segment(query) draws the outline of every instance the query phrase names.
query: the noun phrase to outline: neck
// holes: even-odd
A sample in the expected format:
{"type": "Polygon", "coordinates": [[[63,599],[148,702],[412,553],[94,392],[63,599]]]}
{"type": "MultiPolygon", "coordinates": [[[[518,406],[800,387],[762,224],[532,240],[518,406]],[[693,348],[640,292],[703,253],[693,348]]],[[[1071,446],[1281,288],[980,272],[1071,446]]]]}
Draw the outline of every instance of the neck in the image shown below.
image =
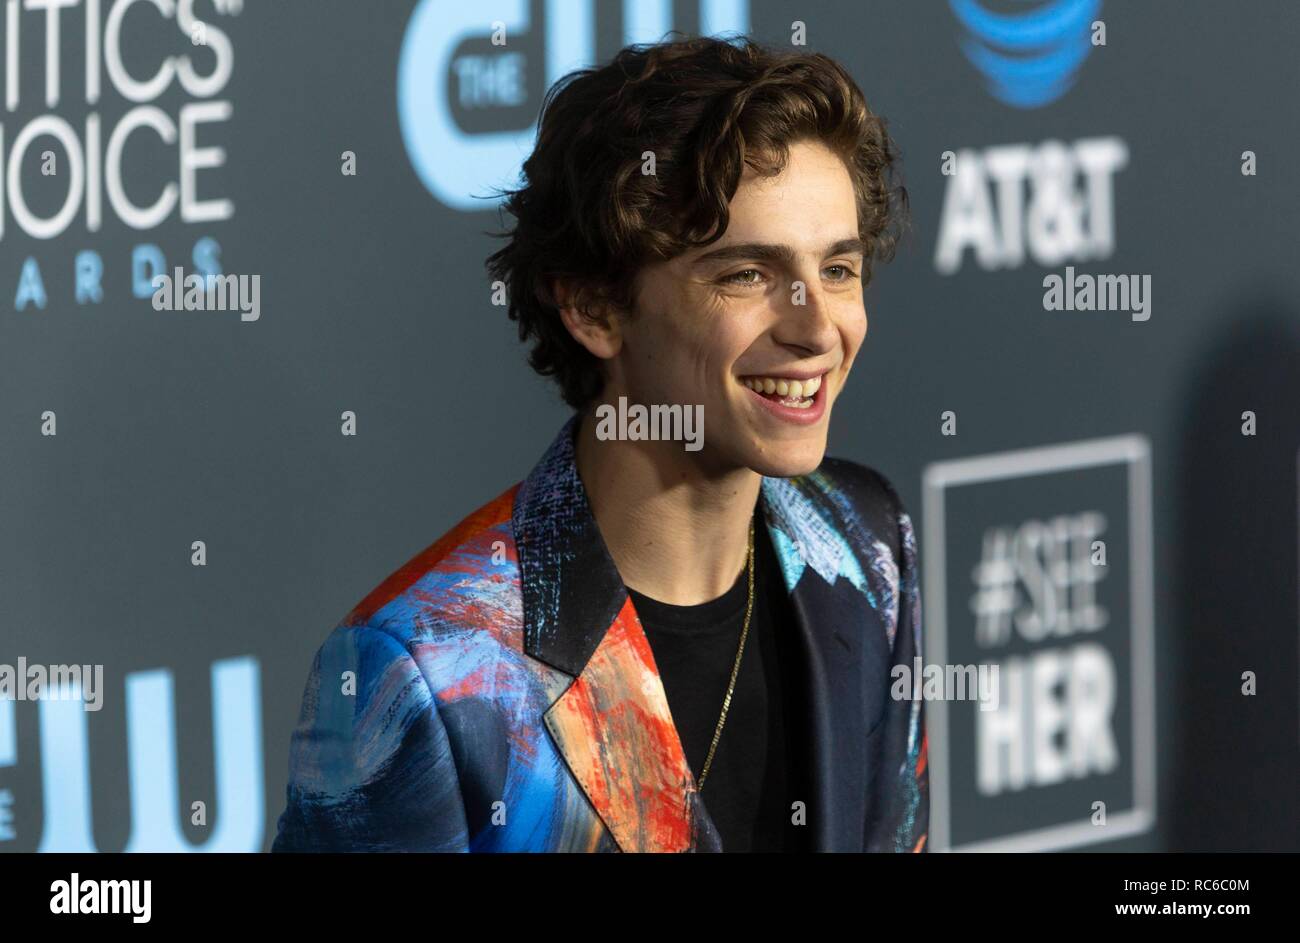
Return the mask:
{"type": "Polygon", "coordinates": [[[594,413],[588,410],[580,422],[575,445],[575,462],[601,535],[625,584],[648,597],[674,605],[694,605],[717,598],[732,587],[746,564],[749,526],[758,499],[761,477],[746,467],[709,473],[677,441],[597,440],[594,413]]]}

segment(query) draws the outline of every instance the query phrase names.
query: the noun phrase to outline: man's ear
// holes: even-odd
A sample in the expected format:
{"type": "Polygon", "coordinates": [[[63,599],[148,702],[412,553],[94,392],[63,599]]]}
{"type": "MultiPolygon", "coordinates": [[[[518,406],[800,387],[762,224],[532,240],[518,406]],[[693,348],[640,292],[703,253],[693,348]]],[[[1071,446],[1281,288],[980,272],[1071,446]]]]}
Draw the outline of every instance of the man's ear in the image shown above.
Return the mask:
{"type": "Polygon", "coordinates": [[[573,338],[594,356],[602,360],[608,360],[617,355],[622,346],[621,318],[611,305],[601,302],[592,302],[583,307],[580,302],[579,293],[575,286],[569,281],[557,277],[552,279],[551,290],[563,324],[573,338]]]}

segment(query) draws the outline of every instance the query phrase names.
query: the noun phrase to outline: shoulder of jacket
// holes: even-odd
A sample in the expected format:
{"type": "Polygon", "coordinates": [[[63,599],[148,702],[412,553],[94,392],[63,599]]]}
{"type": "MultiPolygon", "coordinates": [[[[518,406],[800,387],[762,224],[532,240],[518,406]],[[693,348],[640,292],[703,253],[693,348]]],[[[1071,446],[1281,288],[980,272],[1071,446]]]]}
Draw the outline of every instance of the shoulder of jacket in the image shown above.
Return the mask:
{"type": "Polygon", "coordinates": [[[897,558],[901,558],[904,535],[910,531],[910,518],[896,489],[890,480],[874,467],[843,458],[827,456],[817,471],[825,482],[839,494],[840,515],[852,515],[857,523],[876,535],[886,543],[897,558]]]}
{"type": "Polygon", "coordinates": [[[464,600],[506,580],[518,580],[517,559],[511,520],[516,484],[465,517],[435,541],[388,576],[347,614],[339,628],[369,628],[382,631],[404,643],[417,629],[417,615],[426,621],[443,613],[465,613],[464,600]]]}
{"type": "Polygon", "coordinates": [[[826,456],[817,470],[846,494],[854,504],[866,508],[874,507],[885,509],[895,520],[906,511],[894,486],[885,475],[873,467],[840,457],[826,456]]]}

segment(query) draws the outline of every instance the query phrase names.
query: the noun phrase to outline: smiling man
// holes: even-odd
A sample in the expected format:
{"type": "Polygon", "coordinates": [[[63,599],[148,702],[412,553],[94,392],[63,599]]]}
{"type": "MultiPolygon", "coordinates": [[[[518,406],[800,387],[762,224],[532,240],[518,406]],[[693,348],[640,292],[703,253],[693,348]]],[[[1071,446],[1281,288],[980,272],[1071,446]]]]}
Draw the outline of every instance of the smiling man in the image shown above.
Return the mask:
{"type": "Polygon", "coordinates": [[[889,258],[905,201],[891,141],[849,75],[826,56],[772,53],[750,42],[700,39],[624,49],[610,65],[569,75],[547,96],[535,150],[506,206],[517,222],[488,268],[505,285],[534,369],[555,379],[574,414],[527,478],[472,514],[377,588],[324,642],[313,665],[291,751],[288,802],[274,850],[613,851],[923,851],[929,814],[923,701],[891,698],[891,669],[922,653],[913,526],[890,482],[867,466],[825,457],[829,419],[868,330],[863,291],[876,258],[889,258]],[[704,434],[694,450],[665,437],[610,433],[599,417],[626,405],[699,411],[704,434]]]}

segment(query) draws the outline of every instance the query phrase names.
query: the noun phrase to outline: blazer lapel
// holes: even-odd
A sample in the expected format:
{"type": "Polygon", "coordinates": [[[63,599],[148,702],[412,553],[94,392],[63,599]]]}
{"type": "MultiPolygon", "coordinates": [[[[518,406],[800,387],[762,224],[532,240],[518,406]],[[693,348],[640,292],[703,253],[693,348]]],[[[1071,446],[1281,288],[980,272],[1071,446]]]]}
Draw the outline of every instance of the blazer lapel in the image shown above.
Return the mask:
{"type": "Polygon", "coordinates": [[[809,823],[814,827],[814,848],[818,851],[862,851],[871,773],[867,742],[871,714],[864,665],[881,651],[871,640],[885,639],[885,623],[876,608],[882,577],[872,561],[864,568],[849,539],[858,523],[854,512],[827,477],[816,472],[794,479],[764,478],[761,493],[766,525],[781,566],[804,655],[810,773],[809,823]]]}
{"type": "Polygon", "coordinates": [[[580,784],[621,848],[626,851],[660,852],[688,850],[692,844],[692,796],[695,788],[645,635],[628,600],[576,680],[546,712],[544,721],[580,784]]]}
{"type": "Polygon", "coordinates": [[[622,581],[598,531],[572,457],[576,418],[570,420],[517,493],[512,515],[520,568],[526,653],[575,678],[543,715],[547,728],[573,774],[621,850],[643,852],[710,850],[717,844],[716,831],[702,805],[675,728],[651,650],[622,581]]]}

